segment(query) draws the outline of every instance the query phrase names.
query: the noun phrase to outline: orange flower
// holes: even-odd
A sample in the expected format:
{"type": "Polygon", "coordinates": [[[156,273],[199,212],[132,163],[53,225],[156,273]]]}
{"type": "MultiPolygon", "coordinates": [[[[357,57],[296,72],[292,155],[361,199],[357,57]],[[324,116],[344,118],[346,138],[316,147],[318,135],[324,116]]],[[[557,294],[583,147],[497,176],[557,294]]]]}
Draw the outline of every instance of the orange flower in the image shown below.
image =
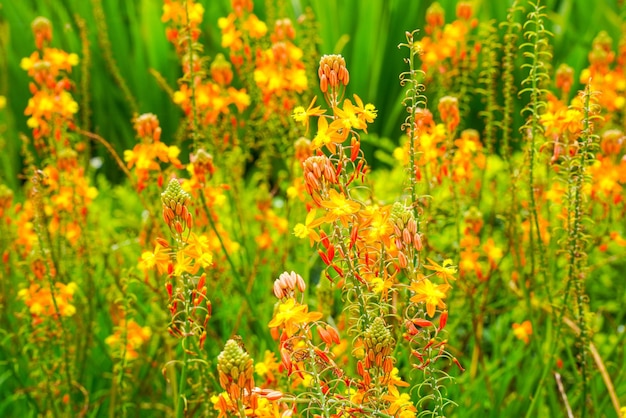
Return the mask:
{"type": "Polygon", "coordinates": [[[115,350],[117,350],[121,353],[123,352],[126,360],[136,359],[139,355],[138,350],[143,344],[149,340],[152,334],[150,327],[142,327],[136,323],[132,318],[128,323],[125,319],[121,321],[114,333],[105,339],[105,343],[115,350]],[[123,347],[124,338],[126,341],[126,347],[123,347]]]}
{"type": "Polygon", "coordinates": [[[532,335],[532,323],[528,320],[526,320],[521,323],[523,324],[514,323],[512,326],[515,337],[523,341],[527,344],[529,343],[530,335],[532,335]]]}

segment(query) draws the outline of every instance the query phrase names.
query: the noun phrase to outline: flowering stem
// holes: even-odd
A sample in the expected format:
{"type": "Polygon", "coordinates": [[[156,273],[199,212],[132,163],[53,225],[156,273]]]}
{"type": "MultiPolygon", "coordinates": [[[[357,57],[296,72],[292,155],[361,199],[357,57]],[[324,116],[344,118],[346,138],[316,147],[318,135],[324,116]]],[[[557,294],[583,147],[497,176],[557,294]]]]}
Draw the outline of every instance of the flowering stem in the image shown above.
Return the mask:
{"type": "MultiPolygon", "coordinates": [[[[62,334],[61,343],[62,347],[65,377],[67,381],[67,410],[71,412],[72,408],[71,396],[72,382],[73,382],[70,369],[68,334],[57,301],[55,287],[50,271],[46,268],[45,272],[55,313],[62,334]]],[[[41,198],[40,193],[36,184],[39,184],[39,179],[37,173],[33,180],[35,184],[32,193],[33,193],[34,205],[36,209],[36,222],[35,222],[39,247],[40,255],[44,260],[48,259],[45,250],[46,246],[42,235],[44,230],[47,237],[50,241],[49,229],[48,231],[45,215],[45,212],[41,198]]],[[[57,272],[59,270],[53,257],[51,260],[57,272]]],[[[51,256],[52,258],[52,251],[50,250],[51,256]]],[[[51,399],[53,404],[56,403],[51,399]]]]}
{"type": "Polygon", "coordinates": [[[186,405],[186,401],[185,392],[187,376],[188,362],[188,352],[184,345],[185,339],[181,340],[181,346],[183,350],[182,368],[179,382],[178,395],[178,399],[176,407],[176,418],[183,418],[186,405]]]}
{"type": "Polygon", "coordinates": [[[187,33],[189,71],[191,90],[191,94],[192,124],[191,130],[192,142],[193,147],[197,147],[198,131],[196,101],[196,90],[194,76],[194,60],[192,38],[192,31],[189,13],[189,2],[185,2],[185,10],[187,25],[186,29],[187,33]]]}
{"type": "Polygon", "coordinates": [[[208,206],[203,192],[198,193],[211,228],[217,237],[225,257],[231,268],[232,273],[236,276],[236,280],[234,282],[239,292],[245,299],[250,311],[250,316],[257,336],[263,336],[270,346],[273,342],[267,333],[264,326],[263,327],[259,321],[260,318],[256,310],[256,305],[252,300],[250,296],[252,292],[248,292],[244,284],[244,280],[239,271],[234,263],[216,226],[210,210],[208,206]]]}
{"type": "MultiPolygon", "coordinates": [[[[313,386],[317,389],[317,397],[321,404],[321,407],[325,418],[330,418],[330,413],[327,400],[323,390],[322,390],[320,377],[315,363],[316,354],[313,346],[311,342],[307,339],[307,346],[309,354],[308,357],[311,369],[311,373],[313,374],[314,378],[313,386]]],[[[303,329],[304,334],[307,335],[311,332],[307,329],[303,329]]]]}

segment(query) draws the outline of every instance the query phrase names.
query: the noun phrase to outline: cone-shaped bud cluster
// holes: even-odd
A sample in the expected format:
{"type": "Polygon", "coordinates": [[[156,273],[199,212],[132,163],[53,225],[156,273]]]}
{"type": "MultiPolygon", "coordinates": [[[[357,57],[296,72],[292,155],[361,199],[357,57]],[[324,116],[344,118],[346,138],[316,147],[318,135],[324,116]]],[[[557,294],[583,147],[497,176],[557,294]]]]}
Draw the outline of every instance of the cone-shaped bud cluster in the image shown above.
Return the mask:
{"type": "Polygon", "coordinates": [[[203,59],[199,55],[194,52],[190,52],[192,53],[187,53],[182,56],[181,61],[182,68],[185,75],[189,75],[192,71],[195,75],[202,71],[203,67],[203,59]]]}
{"type": "Polygon", "coordinates": [[[237,341],[229,339],[226,344],[223,351],[218,356],[218,362],[217,367],[219,374],[219,380],[222,387],[229,395],[231,400],[235,401],[242,398],[245,390],[250,394],[254,385],[253,374],[254,371],[253,362],[248,353],[241,347],[237,341]]]}
{"type": "Polygon", "coordinates": [[[588,55],[589,62],[596,67],[606,67],[614,60],[615,54],[612,50],[612,39],[606,31],[602,31],[593,39],[592,48],[588,55]]]}
{"type": "Polygon", "coordinates": [[[395,342],[389,330],[386,326],[384,319],[378,316],[364,332],[363,337],[364,347],[366,356],[365,359],[365,367],[370,368],[374,366],[388,368],[389,366],[389,361],[386,361],[393,350],[395,342]]]}
{"type": "Polygon", "coordinates": [[[210,70],[211,78],[218,84],[222,86],[227,86],[231,84],[233,77],[232,64],[226,60],[223,54],[218,53],[210,66],[210,70]]]}
{"type": "Polygon", "coordinates": [[[318,192],[325,188],[330,184],[335,184],[337,181],[336,173],[332,163],[329,158],[323,155],[313,156],[306,159],[303,164],[303,174],[307,191],[310,195],[314,192],[318,192]]]}
{"type": "Polygon", "coordinates": [[[417,231],[417,223],[410,209],[403,205],[403,203],[395,202],[392,207],[390,218],[394,231],[394,242],[399,251],[412,247],[416,250],[420,252],[423,246],[421,236],[417,231]]]}
{"type": "Polygon", "coordinates": [[[468,21],[471,19],[473,12],[473,8],[471,4],[471,3],[463,1],[458,3],[456,9],[456,14],[459,19],[463,20],[468,21]]]}
{"type": "Polygon", "coordinates": [[[438,110],[440,114],[441,120],[445,123],[448,130],[450,132],[454,131],[460,122],[460,118],[458,100],[456,97],[448,96],[443,96],[439,101],[438,106],[438,110]]]}
{"type": "Polygon", "coordinates": [[[78,155],[76,151],[70,148],[62,148],[58,153],[57,161],[57,165],[59,169],[63,171],[68,172],[78,167],[78,161],[77,159],[78,155]]]}
{"type": "Polygon", "coordinates": [[[441,5],[437,2],[434,2],[426,11],[426,21],[429,27],[428,29],[432,30],[433,28],[442,27],[445,21],[445,12],[441,5]]]}
{"type": "Polygon", "coordinates": [[[2,217],[6,211],[7,213],[11,207],[14,194],[12,190],[4,184],[0,184],[0,217],[2,217]]]}
{"type": "Polygon", "coordinates": [[[35,37],[35,42],[38,49],[43,49],[44,45],[50,43],[52,39],[52,26],[51,21],[44,17],[37,17],[32,21],[31,28],[35,37]]]}
{"type": "Polygon", "coordinates": [[[349,73],[346,67],[344,58],[340,55],[325,55],[321,58],[318,71],[318,75],[320,79],[320,88],[323,93],[327,93],[329,89],[336,89],[341,85],[346,86],[349,81],[349,73]]]}
{"type": "Polygon", "coordinates": [[[620,154],[623,147],[626,141],[626,137],[622,131],[617,129],[612,129],[605,131],[602,135],[600,146],[603,154],[608,155],[613,155],[620,154]]]}
{"type": "Polygon", "coordinates": [[[178,234],[182,234],[185,229],[190,229],[192,226],[192,216],[187,207],[191,196],[183,190],[177,179],[173,178],[169,183],[165,191],[161,194],[161,198],[163,206],[163,217],[165,222],[169,227],[174,229],[178,234]]]}
{"type": "Polygon", "coordinates": [[[286,18],[276,20],[273,34],[269,37],[273,44],[274,43],[287,40],[293,40],[295,37],[295,30],[290,19],[286,18]]]}
{"type": "Polygon", "coordinates": [[[573,68],[563,62],[558,68],[556,73],[556,77],[555,86],[566,94],[570,91],[574,81],[574,72],[573,68]]]}
{"type": "Polygon", "coordinates": [[[476,234],[478,234],[482,228],[483,224],[483,214],[479,211],[477,207],[473,206],[463,213],[464,220],[468,227],[476,234]]]}
{"type": "Polygon", "coordinates": [[[193,165],[194,174],[198,179],[201,183],[203,183],[208,180],[212,177],[216,170],[215,166],[213,162],[213,156],[202,148],[199,148],[195,153],[190,156],[190,161],[193,165]]]}
{"type": "Polygon", "coordinates": [[[146,113],[136,117],[133,121],[133,126],[139,138],[151,140],[158,142],[160,139],[161,134],[161,130],[157,116],[151,113],[146,113]]]}
{"type": "Polygon", "coordinates": [[[286,297],[293,296],[296,288],[303,293],[306,287],[303,278],[298,274],[292,271],[291,273],[286,272],[282,273],[279,278],[275,280],[274,284],[273,289],[275,296],[279,299],[286,297]]]}
{"type": "Polygon", "coordinates": [[[303,163],[306,159],[312,156],[311,141],[305,137],[301,137],[296,140],[294,144],[295,156],[297,160],[303,163]]]}

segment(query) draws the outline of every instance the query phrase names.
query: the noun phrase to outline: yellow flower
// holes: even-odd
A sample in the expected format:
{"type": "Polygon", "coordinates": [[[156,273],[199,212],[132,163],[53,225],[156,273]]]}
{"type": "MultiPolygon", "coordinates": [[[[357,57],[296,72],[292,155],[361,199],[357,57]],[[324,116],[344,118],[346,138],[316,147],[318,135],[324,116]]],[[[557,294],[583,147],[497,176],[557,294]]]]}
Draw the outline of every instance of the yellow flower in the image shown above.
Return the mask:
{"type": "Polygon", "coordinates": [[[434,270],[436,275],[440,277],[446,281],[451,280],[453,281],[457,279],[453,275],[457,273],[457,268],[452,265],[452,260],[448,259],[444,260],[443,265],[439,265],[432,260],[428,258],[427,260],[432,264],[428,265],[424,265],[425,269],[434,270]]]}
{"type": "Polygon", "coordinates": [[[435,286],[429,279],[425,278],[418,282],[413,281],[410,286],[410,290],[416,294],[410,298],[411,302],[416,303],[425,302],[426,304],[427,312],[430,317],[434,317],[436,308],[445,309],[446,305],[443,301],[447,296],[447,291],[452,287],[447,284],[443,284],[435,286]]]}
{"type": "Polygon", "coordinates": [[[360,207],[360,203],[350,200],[348,200],[344,194],[341,194],[332,188],[329,192],[329,198],[320,202],[321,206],[327,209],[328,213],[326,217],[329,222],[340,219],[344,225],[348,225],[349,216],[359,211],[360,207]]]}
{"type": "Polygon", "coordinates": [[[6,106],[6,97],[1,95],[0,96],[0,110],[4,109],[6,106]]]}
{"type": "Polygon", "coordinates": [[[268,325],[271,329],[283,325],[288,336],[294,335],[299,324],[305,324],[316,321],[322,318],[322,313],[318,312],[308,312],[308,306],[299,304],[292,297],[279,304],[278,310],[273,318],[268,325]]]}
{"type": "Polygon", "coordinates": [[[312,142],[312,149],[318,149],[324,146],[332,153],[336,153],[336,144],[344,141],[347,135],[342,135],[337,132],[343,122],[339,119],[335,120],[329,125],[325,117],[320,117],[318,120],[318,130],[316,135],[312,142]]]}
{"type": "Polygon", "coordinates": [[[322,110],[319,106],[313,107],[318,96],[314,96],[309,106],[306,110],[301,106],[297,106],[294,110],[292,116],[296,122],[301,122],[305,127],[307,133],[309,128],[309,116],[320,116],[324,114],[326,110],[322,110]]]}
{"type": "Polygon", "coordinates": [[[170,259],[167,249],[158,243],[155,246],[154,251],[144,251],[141,256],[141,259],[139,265],[140,268],[145,271],[152,269],[156,266],[157,270],[159,274],[163,274],[167,272],[170,259]]]}
{"type": "Polygon", "coordinates": [[[312,246],[314,241],[315,242],[319,241],[320,237],[315,228],[324,222],[324,218],[316,219],[315,220],[316,210],[312,209],[307,215],[306,219],[304,224],[300,223],[296,224],[294,228],[294,235],[299,238],[303,239],[309,236],[310,240],[312,246]]]}
{"type": "Polygon", "coordinates": [[[389,387],[388,394],[383,395],[383,399],[391,403],[390,406],[386,412],[391,415],[395,417],[398,412],[404,417],[408,417],[415,416],[416,409],[411,400],[409,395],[405,393],[400,394],[397,388],[393,385],[389,387]],[[405,411],[409,413],[410,414],[406,414],[405,411]]]}
{"type": "Polygon", "coordinates": [[[334,109],[336,115],[341,123],[343,136],[346,137],[351,129],[361,129],[367,132],[367,125],[364,120],[359,118],[359,109],[355,107],[349,99],[345,99],[343,106],[343,109],[337,108],[334,109]]]}

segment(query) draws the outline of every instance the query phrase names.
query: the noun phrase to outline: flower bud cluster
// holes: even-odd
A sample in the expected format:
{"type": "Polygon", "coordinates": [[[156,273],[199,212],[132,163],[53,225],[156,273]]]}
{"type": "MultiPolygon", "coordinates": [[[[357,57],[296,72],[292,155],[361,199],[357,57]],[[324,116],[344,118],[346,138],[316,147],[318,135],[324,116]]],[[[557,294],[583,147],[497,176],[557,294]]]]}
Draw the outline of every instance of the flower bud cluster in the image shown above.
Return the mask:
{"type": "Polygon", "coordinates": [[[185,229],[189,229],[193,226],[192,216],[188,209],[188,205],[190,198],[189,193],[185,192],[177,179],[173,178],[168,185],[166,190],[161,194],[161,198],[163,206],[163,217],[165,222],[169,227],[174,229],[178,234],[182,234],[185,229]]]}
{"type": "Polygon", "coordinates": [[[395,342],[389,330],[386,326],[384,319],[380,317],[376,317],[372,323],[363,334],[363,340],[365,352],[365,368],[368,369],[375,366],[376,367],[383,368],[387,371],[391,371],[393,365],[392,360],[389,356],[392,353],[395,342]]]}
{"type": "Polygon", "coordinates": [[[307,192],[313,196],[314,192],[319,193],[325,190],[329,184],[337,184],[337,178],[335,169],[329,158],[324,155],[317,155],[306,159],[303,164],[303,174],[307,192]]]}
{"type": "Polygon", "coordinates": [[[217,367],[219,374],[219,380],[222,387],[228,394],[232,400],[237,400],[242,399],[245,393],[251,394],[254,384],[253,374],[254,370],[253,360],[245,350],[233,339],[229,339],[226,344],[223,351],[218,356],[218,362],[217,367]]]}
{"type": "Polygon", "coordinates": [[[280,299],[293,296],[297,287],[300,292],[304,292],[306,287],[303,278],[298,274],[293,271],[289,273],[285,272],[280,275],[278,279],[275,280],[273,287],[273,291],[275,296],[280,299]]]}
{"type": "Polygon", "coordinates": [[[320,79],[320,88],[323,93],[327,93],[329,89],[333,90],[338,88],[341,85],[346,86],[349,81],[349,73],[346,67],[345,60],[341,55],[323,55],[319,63],[318,75],[320,79]]]}

